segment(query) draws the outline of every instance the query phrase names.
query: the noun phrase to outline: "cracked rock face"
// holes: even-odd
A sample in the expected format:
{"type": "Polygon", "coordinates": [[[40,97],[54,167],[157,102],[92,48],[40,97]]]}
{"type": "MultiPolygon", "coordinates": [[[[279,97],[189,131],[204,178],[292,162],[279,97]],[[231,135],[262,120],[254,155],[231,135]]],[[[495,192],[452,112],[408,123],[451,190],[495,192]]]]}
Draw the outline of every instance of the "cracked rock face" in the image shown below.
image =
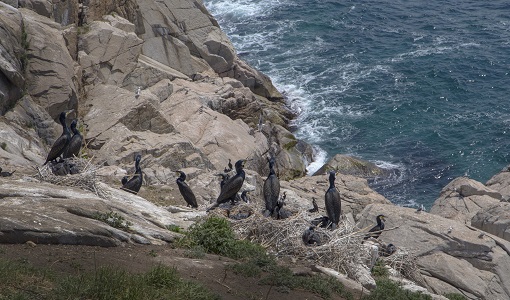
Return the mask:
{"type": "Polygon", "coordinates": [[[100,188],[104,189],[108,195],[107,199],[101,198],[92,193],[73,188],[56,186],[51,184],[0,179],[0,205],[2,213],[0,220],[0,243],[23,243],[30,240],[35,243],[56,244],[74,244],[79,245],[116,246],[123,242],[149,244],[165,244],[174,240],[179,235],[166,229],[166,225],[175,225],[174,218],[170,212],[132,194],[100,184],[100,188]],[[110,223],[100,220],[102,215],[109,217],[110,223]]]}
{"type": "Polygon", "coordinates": [[[509,257],[510,243],[498,237],[488,234],[481,234],[482,232],[464,224],[435,215],[424,212],[417,212],[413,209],[390,205],[372,204],[363,209],[360,227],[369,227],[375,223],[375,217],[379,214],[384,214],[387,218],[385,224],[386,229],[379,238],[386,243],[392,243],[397,247],[405,248],[413,255],[417,257],[416,261],[422,278],[421,284],[438,294],[453,293],[460,293],[471,299],[510,299],[510,278],[506,275],[510,270],[510,261],[509,257]]]}
{"type": "Polygon", "coordinates": [[[447,186],[442,189],[440,196],[434,203],[430,211],[430,213],[442,216],[449,219],[456,220],[462,223],[471,224],[471,219],[480,211],[499,203],[502,197],[499,192],[483,185],[482,183],[466,177],[460,177],[451,181],[447,186]]]}

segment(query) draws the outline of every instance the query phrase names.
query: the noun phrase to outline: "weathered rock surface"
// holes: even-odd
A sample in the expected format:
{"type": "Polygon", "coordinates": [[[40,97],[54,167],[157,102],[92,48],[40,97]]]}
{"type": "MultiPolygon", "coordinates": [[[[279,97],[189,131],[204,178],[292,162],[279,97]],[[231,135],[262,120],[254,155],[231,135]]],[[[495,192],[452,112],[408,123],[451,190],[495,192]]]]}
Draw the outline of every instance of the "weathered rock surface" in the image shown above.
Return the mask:
{"type": "Polygon", "coordinates": [[[500,193],[502,197],[502,200],[506,201],[510,201],[510,166],[507,166],[500,172],[487,181],[486,184],[487,187],[500,193]]]}
{"type": "Polygon", "coordinates": [[[379,167],[373,163],[349,156],[340,154],[337,154],[318,170],[312,175],[322,175],[328,173],[329,170],[335,170],[343,174],[356,176],[358,177],[367,178],[384,177],[388,175],[389,171],[379,167]]]}
{"type": "Polygon", "coordinates": [[[386,243],[392,243],[398,247],[404,248],[417,257],[416,261],[422,278],[421,283],[431,291],[438,294],[453,293],[460,293],[471,299],[510,299],[510,280],[507,275],[510,270],[510,243],[498,237],[488,234],[481,235],[482,232],[455,221],[443,218],[439,216],[423,212],[417,213],[415,209],[405,208],[392,205],[373,204],[368,206],[363,210],[360,224],[361,228],[368,228],[374,225],[376,215],[383,214],[388,217],[385,223],[386,229],[379,238],[386,243]]]}
{"type": "MultiPolygon", "coordinates": [[[[312,208],[312,197],[316,197],[320,215],[326,215],[324,198],[326,192],[329,187],[328,175],[321,175],[319,176],[304,177],[289,181],[280,181],[281,189],[280,194],[287,192],[286,207],[292,211],[305,211],[312,208]]],[[[336,179],[335,184],[341,196],[342,216],[351,212],[354,217],[361,212],[365,206],[373,203],[386,204],[391,204],[391,202],[381,195],[371,189],[365,179],[348,175],[339,174],[336,179]]]]}
{"type": "Polygon", "coordinates": [[[32,96],[35,102],[47,110],[53,119],[57,119],[61,111],[69,109],[78,109],[78,101],[77,88],[75,84],[74,67],[74,62],[67,49],[65,41],[62,34],[60,25],[30,10],[24,9],[19,9],[22,13],[27,34],[28,50],[28,63],[26,71],[26,80],[31,83],[26,85],[28,94],[32,96]]]}
{"type": "Polygon", "coordinates": [[[464,177],[460,177],[451,181],[447,186],[443,188],[438,199],[434,203],[430,211],[430,213],[438,215],[467,224],[471,224],[471,219],[480,211],[493,206],[499,203],[502,197],[499,192],[485,186],[480,182],[464,177]]]}
{"type": "Polygon", "coordinates": [[[2,115],[16,103],[16,100],[20,98],[25,84],[25,78],[23,74],[24,63],[26,63],[26,55],[25,50],[22,46],[26,37],[23,33],[23,20],[20,12],[11,6],[0,1],[0,13],[2,17],[0,19],[0,93],[0,115],[2,115]]]}
{"type": "Polygon", "coordinates": [[[510,242],[510,203],[505,202],[501,202],[492,206],[479,211],[477,213],[471,220],[471,224],[475,227],[489,233],[493,234],[506,240],[510,242]]]}
{"type": "Polygon", "coordinates": [[[67,187],[60,187],[51,184],[10,180],[0,178],[0,205],[2,213],[0,217],[0,243],[23,243],[30,240],[35,243],[56,244],[72,244],[85,245],[116,246],[123,242],[150,244],[164,244],[172,241],[179,235],[166,229],[166,225],[175,225],[174,218],[170,212],[149,202],[144,199],[121,190],[113,189],[103,184],[98,186],[108,194],[107,199],[98,198],[95,194],[78,189],[67,187]],[[110,214],[111,225],[98,220],[98,216],[110,214]],[[119,226],[113,225],[116,221],[119,226]],[[125,225],[129,228],[120,228],[125,225]]]}

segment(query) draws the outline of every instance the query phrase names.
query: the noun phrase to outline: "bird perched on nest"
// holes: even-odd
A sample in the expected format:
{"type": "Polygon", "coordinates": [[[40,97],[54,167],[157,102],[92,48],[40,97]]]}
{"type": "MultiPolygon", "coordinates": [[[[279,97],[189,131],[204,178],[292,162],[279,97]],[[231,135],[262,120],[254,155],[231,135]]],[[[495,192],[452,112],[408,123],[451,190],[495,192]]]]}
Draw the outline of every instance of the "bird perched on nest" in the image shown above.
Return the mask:
{"type": "Polygon", "coordinates": [[[233,166],[232,165],[231,160],[229,157],[227,166],[228,167],[224,168],[224,173],[228,173],[227,174],[233,170],[233,166]]]}
{"type": "Polygon", "coordinates": [[[272,216],[277,205],[277,202],[279,198],[280,189],[280,185],[279,180],[275,173],[274,168],[275,160],[273,156],[268,160],[269,166],[269,174],[263,185],[263,194],[265,203],[265,207],[266,211],[265,210],[264,216],[272,216]]]}
{"type": "Polygon", "coordinates": [[[59,120],[62,126],[62,133],[60,137],[54,142],[52,146],[45,162],[43,165],[46,165],[49,161],[54,161],[63,154],[64,150],[68,145],[71,139],[71,135],[68,127],[66,123],[66,116],[75,110],[62,111],[59,116],[59,120]]]}
{"type": "Polygon", "coordinates": [[[9,177],[13,175],[15,171],[9,172],[5,172],[1,170],[3,170],[0,166],[0,177],[9,177]]]}
{"type": "Polygon", "coordinates": [[[142,171],[140,167],[141,156],[140,154],[136,154],[135,159],[135,172],[134,176],[125,183],[121,188],[122,189],[131,193],[136,194],[138,193],[141,187],[143,180],[143,176],[142,171]]]}
{"type": "Polygon", "coordinates": [[[197,208],[198,206],[195,195],[194,194],[191,189],[185,181],[186,179],[186,175],[184,172],[180,171],[176,171],[176,174],[181,175],[177,178],[176,182],[178,186],[180,192],[187,204],[187,206],[191,206],[193,208],[197,208]]]}
{"type": "Polygon", "coordinates": [[[284,191],[282,196],[277,202],[274,212],[276,219],[284,219],[289,218],[292,214],[289,210],[284,208],[285,204],[286,205],[285,201],[286,197],[286,192],[284,191]]]}
{"type": "Polygon", "coordinates": [[[384,221],[385,221],[386,216],[385,216],[381,214],[376,217],[376,219],[377,225],[370,229],[368,234],[364,237],[364,240],[371,238],[377,239],[381,234],[385,227],[384,221]]]}
{"type": "Polygon", "coordinates": [[[71,130],[73,133],[73,135],[69,143],[65,149],[63,153],[63,158],[66,159],[64,158],[78,157],[82,146],[83,138],[78,129],[77,128],[77,121],[76,119],[72,121],[71,126],[71,130]]]}
{"type": "Polygon", "coordinates": [[[209,209],[208,207],[207,211],[214,209],[221,204],[229,201],[233,197],[235,197],[238,192],[241,188],[244,182],[245,178],[245,172],[243,169],[245,160],[238,160],[235,164],[236,174],[225,182],[221,188],[220,194],[217,199],[215,204],[213,204],[209,209]]]}
{"type": "Polygon", "coordinates": [[[302,239],[305,245],[309,246],[312,245],[320,245],[321,243],[319,235],[315,231],[315,226],[311,226],[307,229],[306,229],[302,235],[302,239]]]}
{"type": "Polygon", "coordinates": [[[308,210],[308,212],[314,213],[312,212],[317,212],[319,211],[318,206],[316,202],[316,198],[314,197],[312,197],[312,202],[313,208],[308,210]]]}
{"type": "Polygon", "coordinates": [[[329,179],[330,185],[328,189],[325,194],[325,204],[327,215],[331,223],[331,230],[337,229],[339,221],[341,212],[341,204],[340,195],[335,186],[335,175],[336,175],[335,171],[330,171],[329,179]]]}
{"type": "Polygon", "coordinates": [[[250,191],[248,190],[243,190],[243,192],[242,192],[240,197],[242,198],[240,199],[246,203],[250,203],[250,199],[248,195],[249,192],[250,194],[250,191]]]}

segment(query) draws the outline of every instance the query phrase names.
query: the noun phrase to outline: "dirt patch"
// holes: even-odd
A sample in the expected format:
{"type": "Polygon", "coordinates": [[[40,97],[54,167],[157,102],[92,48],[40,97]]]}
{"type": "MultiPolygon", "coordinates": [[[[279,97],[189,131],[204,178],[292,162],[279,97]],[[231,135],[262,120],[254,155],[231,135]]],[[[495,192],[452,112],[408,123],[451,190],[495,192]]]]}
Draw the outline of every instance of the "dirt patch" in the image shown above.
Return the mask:
{"type": "MultiPolygon", "coordinates": [[[[323,299],[319,296],[306,291],[298,290],[283,290],[275,286],[260,285],[257,278],[247,278],[236,274],[225,268],[236,261],[231,259],[214,255],[206,255],[203,259],[187,258],[183,249],[174,249],[169,246],[141,245],[128,244],[118,247],[109,248],[86,246],[60,245],[38,245],[32,246],[25,244],[9,245],[3,243],[0,247],[0,258],[27,262],[36,267],[49,269],[56,273],[77,275],[87,272],[92,272],[97,269],[105,266],[118,267],[127,271],[138,273],[147,271],[160,264],[176,268],[183,279],[199,282],[214,293],[220,295],[222,299],[275,299],[284,300],[307,299],[323,299]]],[[[343,300],[339,296],[332,299],[343,300]]]]}

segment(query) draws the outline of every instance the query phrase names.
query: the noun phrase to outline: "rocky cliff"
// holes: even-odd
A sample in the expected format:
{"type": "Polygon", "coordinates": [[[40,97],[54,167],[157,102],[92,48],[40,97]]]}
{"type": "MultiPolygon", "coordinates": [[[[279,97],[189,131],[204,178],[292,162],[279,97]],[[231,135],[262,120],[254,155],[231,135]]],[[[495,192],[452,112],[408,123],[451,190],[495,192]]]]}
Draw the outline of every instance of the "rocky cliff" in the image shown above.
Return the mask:
{"type": "Polygon", "coordinates": [[[20,243],[24,242],[113,246],[124,243],[159,244],[171,243],[178,234],[167,229],[178,227],[185,228],[206,214],[205,209],[219,195],[219,183],[216,174],[226,168],[228,160],[249,159],[246,164],[247,174],[244,189],[251,190],[251,213],[261,213],[263,202],[261,195],[263,180],[268,174],[267,157],[272,154],[277,160],[276,171],[281,181],[281,190],[287,194],[286,208],[295,214],[312,208],[311,198],[317,198],[320,212],[307,215],[312,218],[325,214],[324,193],[328,187],[327,175],[321,175],[329,169],[339,170],[336,185],[342,197],[342,214],[361,229],[372,226],[376,215],[383,213],[388,216],[387,229],[379,239],[411,253],[419,269],[418,283],[433,293],[458,292],[471,299],[510,299],[510,285],[505,275],[508,271],[510,231],[508,227],[510,179],[507,168],[485,184],[459,177],[444,188],[430,213],[397,207],[369,187],[367,179],[390,176],[370,163],[339,155],[335,157],[314,176],[305,177],[305,161],[312,161],[312,148],[289,132],[289,122],[294,116],[269,78],[238,58],[232,44],[199,0],[159,1],[137,0],[0,0],[0,166],[6,171],[17,170],[13,177],[0,177],[0,243],[20,243]],[[48,183],[41,168],[51,145],[62,131],[56,120],[60,112],[72,108],[85,139],[85,146],[81,154],[91,165],[80,177],[66,176],[58,182],[48,183]],[[133,172],[133,155],[141,153],[145,181],[139,194],[132,195],[119,189],[121,177],[133,172]],[[196,210],[186,208],[174,182],[176,169],[185,170],[200,207],[196,210]],[[84,191],[83,180],[89,184],[84,191]]]}

